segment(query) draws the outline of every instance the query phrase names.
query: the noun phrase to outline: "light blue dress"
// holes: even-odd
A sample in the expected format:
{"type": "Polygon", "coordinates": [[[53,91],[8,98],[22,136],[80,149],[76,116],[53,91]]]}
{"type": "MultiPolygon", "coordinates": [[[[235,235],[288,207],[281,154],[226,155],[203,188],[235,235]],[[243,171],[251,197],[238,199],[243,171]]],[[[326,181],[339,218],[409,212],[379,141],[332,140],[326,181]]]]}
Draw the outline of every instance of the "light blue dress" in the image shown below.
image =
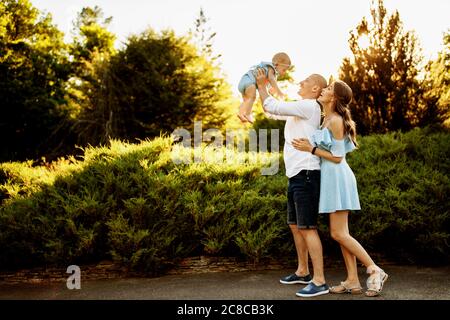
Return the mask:
{"type": "Polygon", "coordinates": [[[269,67],[273,69],[275,73],[276,78],[278,76],[278,72],[276,70],[274,66],[271,62],[262,62],[257,65],[251,67],[249,71],[242,76],[238,85],[238,89],[241,94],[243,95],[247,87],[251,85],[256,85],[256,80],[254,72],[259,68],[265,69],[264,70],[267,77],[268,73],[269,67]]]}
{"type": "Polygon", "coordinates": [[[311,144],[319,148],[331,152],[334,156],[343,157],[341,163],[335,163],[321,157],[321,179],[320,190],[319,213],[328,213],[343,210],[361,210],[357,188],[356,179],[345,158],[346,153],[353,151],[356,148],[352,140],[347,135],[343,140],[338,140],[333,137],[331,131],[327,128],[323,128],[315,131],[313,135],[309,137],[311,144]]]}

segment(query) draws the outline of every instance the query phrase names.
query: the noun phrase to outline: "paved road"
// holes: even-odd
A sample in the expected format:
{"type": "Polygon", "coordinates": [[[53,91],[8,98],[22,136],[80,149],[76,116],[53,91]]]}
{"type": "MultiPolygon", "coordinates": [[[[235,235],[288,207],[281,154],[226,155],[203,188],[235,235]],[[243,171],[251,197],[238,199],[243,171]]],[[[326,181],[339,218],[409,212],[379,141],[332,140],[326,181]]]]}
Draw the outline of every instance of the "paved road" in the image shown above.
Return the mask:
{"type": "MultiPolygon", "coordinates": [[[[0,299],[40,300],[103,299],[115,299],[126,300],[130,299],[171,300],[303,300],[294,295],[303,285],[283,285],[279,283],[279,278],[292,270],[272,270],[268,271],[259,271],[227,273],[214,273],[183,275],[172,275],[155,278],[139,278],[87,281],[82,281],[80,290],[68,290],[65,284],[19,284],[15,285],[0,283],[0,299]]],[[[450,300],[450,267],[424,268],[405,266],[384,266],[385,271],[389,274],[389,279],[386,283],[382,296],[377,298],[368,298],[363,295],[342,295],[330,294],[309,299],[322,300],[357,300],[361,299],[400,300],[416,299],[421,300],[450,300]]],[[[327,282],[332,285],[338,284],[345,276],[344,269],[326,269],[327,282]]],[[[361,268],[360,280],[364,286],[366,277],[361,268]]]]}

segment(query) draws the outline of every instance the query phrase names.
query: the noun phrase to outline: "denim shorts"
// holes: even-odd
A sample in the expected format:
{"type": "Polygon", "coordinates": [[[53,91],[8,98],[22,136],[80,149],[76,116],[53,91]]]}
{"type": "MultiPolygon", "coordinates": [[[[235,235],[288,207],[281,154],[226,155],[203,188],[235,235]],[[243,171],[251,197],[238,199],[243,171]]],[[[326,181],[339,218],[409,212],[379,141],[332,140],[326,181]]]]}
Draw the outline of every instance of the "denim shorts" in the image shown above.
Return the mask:
{"type": "Polygon", "coordinates": [[[313,229],[317,228],[317,223],[319,207],[320,191],[320,170],[303,170],[295,176],[289,179],[287,199],[288,199],[287,212],[287,224],[296,224],[299,229],[313,229]]]}
{"type": "Polygon", "coordinates": [[[254,85],[256,86],[256,80],[254,76],[252,74],[248,73],[243,76],[242,77],[238,85],[238,89],[241,94],[244,95],[245,91],[249,86],[254,85]]]}

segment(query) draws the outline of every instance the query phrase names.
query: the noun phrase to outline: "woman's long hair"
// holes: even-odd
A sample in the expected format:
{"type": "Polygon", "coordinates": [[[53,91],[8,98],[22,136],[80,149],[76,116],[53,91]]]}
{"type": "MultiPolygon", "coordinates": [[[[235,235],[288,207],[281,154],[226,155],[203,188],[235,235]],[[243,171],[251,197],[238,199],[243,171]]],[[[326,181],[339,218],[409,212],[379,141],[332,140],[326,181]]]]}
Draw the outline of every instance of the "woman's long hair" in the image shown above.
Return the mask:
{"type": "Polygon", "coordinates": [[[352,118],[349,105],[351,103],[353,96],[352,89],[344,82],[339,80],[334,82],[334,93],[336,100],[335,111],[343,118],[344,122],[344,133],[349,135],[354,144],[358,146],[356,139],[356,125],[352,118]]]}

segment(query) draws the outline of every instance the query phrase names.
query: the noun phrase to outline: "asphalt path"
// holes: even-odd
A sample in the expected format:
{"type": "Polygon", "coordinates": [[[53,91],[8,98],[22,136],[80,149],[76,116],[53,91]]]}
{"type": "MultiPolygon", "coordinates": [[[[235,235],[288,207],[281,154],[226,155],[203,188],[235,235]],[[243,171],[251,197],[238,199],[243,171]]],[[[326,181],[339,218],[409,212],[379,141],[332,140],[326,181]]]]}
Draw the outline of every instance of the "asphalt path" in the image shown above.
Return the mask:
{"type": "MultiPolygon", "coordinates": [[[[450,266],[437,268],[389,265],[382,268],[390,275],[381,296],[374,298],[368,298],[363,295],[337,294],[329,294],[311,298],[299,298],[294,294],[305,285],[284,285],[279,283],[279,278],[295,271],[291,269],[233,272],[223,272],[196,274],[169,275],[153,278],[133,278],[102,280],[84,280],[81,275],[81,288],[73,290],[67,288],[66,283],[36,284],[12,284],[0,283],[0,300],[149,300],[319,300],[359,300],[363,299],[394,300],[450,300],[450,266]]],[[[345,270],[341,268],[329,268],[325,270],[328,285],[336,285],[345,278],[345,270]]],[[[360,281],[364,288],[367,276],[361,267],[360,272],[360,281]]]]}

